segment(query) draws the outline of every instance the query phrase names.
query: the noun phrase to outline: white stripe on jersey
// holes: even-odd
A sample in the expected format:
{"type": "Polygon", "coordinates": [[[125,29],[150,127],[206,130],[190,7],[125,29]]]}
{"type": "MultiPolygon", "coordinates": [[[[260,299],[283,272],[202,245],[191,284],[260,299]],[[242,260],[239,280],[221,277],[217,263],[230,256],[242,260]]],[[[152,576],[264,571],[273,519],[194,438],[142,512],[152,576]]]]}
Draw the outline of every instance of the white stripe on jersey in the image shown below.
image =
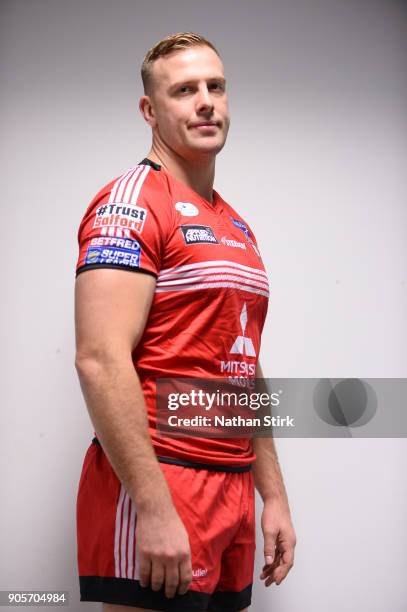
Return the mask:
{"type": "Polygon", "coordinates": [[[135,182],[142,171],[142,167],[137,167],[127,181],[123,186],[123,190],[118,192],[116,201],[120,202],[124,202],[126,203],[130,201],[130,197],[134,187],[135,182]]]}
{"type": "Polygon", "coordinates": [[[122,183],[127,181],[127,180],[132,174],[135,170],[134,168],[130,168],[123,174],[117,179],[110,193],[109,199],[108,201],[109,203],[114,202],[116,201],[116,197],[119,189],[122,183]]]}
{"type": "Polygon", "coordinates": [[[155,292],[158,293],[173,291],[190,290],[213,288],[228,287],[240,289],[245,291],[262,295],[268,298],[270,294],[266,291],[261,289],[257,289],[253,287],[232,282],[214,282],[208,283],[204,282],[198,284],[178,286],[174,287],[162,287],[156,288],[155,292]]]}
{"type": "Polygon", "coordinates": [[[105,226],[101,228],[100,233],[101,235],[105,236],[120,237],[131,238],[130,229],[126,228],[122,228],[115,226],[105,226]]]}
{"type": "Polygon", "coordinates": [[[136,507],[122,484],[117,505],[115,526],[114,547],[115,569],[115,577],[133,579],[138,573],[138,568],[136,563],[135,548],[135,527],[137,519],[136,511],[136,507]]]}
{"type": "Polygon", "coordinates": [[[114,547],[115,569],[115,577],[121,577],[120,570],[120,549],[121,541],[120,543],[121,519],[123,503],[126,493],[126,492],[122,484],[121,487],[119,498],[117,505],[116,513],[115,528],[114,547]]]}
{"type": "Polygon", "coordinates": [[[136,204],[142,186],[147,175],[151,168],[149,165],[140,164],[128,170],[117,179],[110,193],[108,203],[129,203],[136,204]]]}
{"type": "Polygon", "coordinates": [[[157,287],[162,288],[160,287],[170,286],[176,288],[182,288],[183,285],[190,284],[199,285],[204,282],[219,281],[237,281],[249,286],[262,288],[263,290],[268,291],[268,285],[264,282],[259,282],[252,280],[248,280],[241,276],[232,274],[221,274],[207,275],[201,274],[201,275],[193,277],[182,279],[165,281],[157,282],[157,287]]]}
{"type": "Polygon", "coordinates": [[[123,514],[121,534],[121,573],[120,577],[126,577],[126,572],[127,550],[126,544],[127,542],[128,518],[129,497],[126,491],[123,507],[123,514]]]}
{"type": "Polygon", "coordinates": [[[213,267],[200,270],[192,270],[185,272],[170,274],[164,276],[164,278],[158,277],[158,284],[169,281],[174,281],[177,279],[186,279],[201,276],[206,276],[213,273],[218,274],[223,273],[234,274],[245,279],[252,279],[263,283],[268,289],[268,284],[267,279],[259,274],[246,272],[242,271],[231,266],[227,267],[213,267]]]}
{"type": "Polygon", "coordinates": [[[128,561],[127,578],[133,579],[133,570],[135,562],[133,558],[134,550],[135,526],[136,520],[136,509],[135,505],[130,498],[130,512],[129,527],[129,531],[128,548],[127,546],[128,554],[128,561]]]}
{"type": "Polygon", "coordinates": [[[144,169],[142,171],[139,179],[136,184],[134,191],[134,192],[129,203],[132,202],[130,203],[136,204],[141,188],[147,176],[152,167],[148,165],[144,165],[144,169]]]}
{"type": "Polygon", "coordinates": [[[216,260],[210,261],[198,262],[161,270],[158,278],[161,280],[164,276],[176,274],[189,270],[196,268],[200,269],[201,268],[225,266],[238,268],[245,271],[254,273],[263,276],[267,280],[268,278],[267,273],[260,269],[254,268],[241,264],[232,261],[224,260],[216,260]]]}
{"type": "Polygon", "coordinates": [[[217,261],[207,261],[194,263],[163,270],[159,274],[156,286],[156,292],[199,289],[221,287],[232,287],[261,294],[269,298],[269,288],[267,275],[263,270],[243,265],[232,261],[224,260],[217,261]]]}

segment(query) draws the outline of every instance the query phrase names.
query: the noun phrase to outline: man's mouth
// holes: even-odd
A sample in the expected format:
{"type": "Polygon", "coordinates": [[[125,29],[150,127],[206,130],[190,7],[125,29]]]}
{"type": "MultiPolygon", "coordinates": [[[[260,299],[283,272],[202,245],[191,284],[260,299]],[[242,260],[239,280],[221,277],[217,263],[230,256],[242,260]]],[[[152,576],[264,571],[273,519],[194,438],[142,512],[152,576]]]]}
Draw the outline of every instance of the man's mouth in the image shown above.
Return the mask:
{"type": "Polygon", "coordinates": [[[199,122],[193,123],[191,127],[200,128],[211,128],[218,127],[219,125],[219,123],[215,121],[203,121],[199,122]]]}
{"type": "Polygon", "coordinates": [[[194,123],[191,127],[197,131],[203,134],[208,134],[208,135],[216,133],[217,129],[220,127],[218,122],[208,121],[204,122],[194,123]]]}

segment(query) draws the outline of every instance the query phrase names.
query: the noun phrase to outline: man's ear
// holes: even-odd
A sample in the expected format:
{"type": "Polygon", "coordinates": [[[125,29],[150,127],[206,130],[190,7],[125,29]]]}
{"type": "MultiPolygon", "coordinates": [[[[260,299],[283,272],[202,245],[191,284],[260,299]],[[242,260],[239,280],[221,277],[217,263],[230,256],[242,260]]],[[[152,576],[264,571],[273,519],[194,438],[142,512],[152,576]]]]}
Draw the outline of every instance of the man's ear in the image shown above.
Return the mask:
{"type": "Polygon", "coordinates": [[[144,95],[139,99],[139,109],[145,120],[150,126],[152,128],[156,127],[157,123],[153,106],[150,96],[144,95]]]}

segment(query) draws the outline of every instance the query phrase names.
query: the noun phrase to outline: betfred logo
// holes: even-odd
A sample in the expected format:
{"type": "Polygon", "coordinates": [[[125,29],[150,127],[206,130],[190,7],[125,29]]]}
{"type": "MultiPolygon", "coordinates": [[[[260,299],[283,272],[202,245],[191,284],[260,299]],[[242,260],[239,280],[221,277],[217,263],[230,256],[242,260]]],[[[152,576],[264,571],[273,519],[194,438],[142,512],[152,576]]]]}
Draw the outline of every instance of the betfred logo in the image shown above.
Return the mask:
{"type": "Polygon", "coordinates": [[[183,234],[184,240],[186,245],[193,244],[200,244],[204,243],[211,244],[219,244],[213,232],[212,228],[208,226],[194,225],[182,225],[180,228],[183,234]]]}
{"type": "Polygon", "coordinates": [[[96,212],[96,216],[93,227],[95,228],[116,227],[116,228],[132,230],[141,233],[147,216],[147,210],[141,207],[130,205],[115,203],[108,203],[97,208],[96,212]]]}
{"type": "Polygon", "coordinates": [[[108,246],[126,249],[128,250],[139,251],[140,249],[140,245],[138,241],[124,238],[114,237],[106,237],[103,236],[99,237],[92,238],[90,242],[91,246],[108,246]]]}

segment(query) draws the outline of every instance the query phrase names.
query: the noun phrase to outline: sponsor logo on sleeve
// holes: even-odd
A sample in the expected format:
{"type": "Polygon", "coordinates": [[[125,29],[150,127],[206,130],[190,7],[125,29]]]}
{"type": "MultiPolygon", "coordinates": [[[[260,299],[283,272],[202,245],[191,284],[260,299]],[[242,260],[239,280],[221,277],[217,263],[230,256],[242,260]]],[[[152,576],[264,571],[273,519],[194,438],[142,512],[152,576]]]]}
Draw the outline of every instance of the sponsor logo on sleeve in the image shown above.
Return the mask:
{"type": "Polygon", "coordinates": [[[196,216],[199,214],[199,210],[194,204],[187,202],[177,202],[175,205],[175,209],[183,216],[191,217],[196,216]]]}
{"type": "Polygon", "coordinates": [[[139,243],[136,241],[101,237],[103,238],[94,238],[86,253],[85,264],[109,264],[120,265],[139,268],[141,251],[139,243]],[[99,245],[94,241],[101,241],[103,240],[110,240],[125,243],[123,247],[115,246],[116,245],[106,246],[99,245]],[[125,246],[129,248],[123,248],[125,246]]]}
{"type": "Polygon", "coordinates": [[[212,228],[208,226],[196,225],[184,225],[180,227],[184,238],[185,244],[200,244],[204,243],[209,244],[219,244],[213,232],[212,228]]]}
{"type": "Polygon", "coordinates": [[[143,229],[145,221],[148,211],[144,208],[132,205],[117,203],[108,203],[98,207],[96,211],[96,216],[93,227],[95,228],[114,227],[131,230],[141,233],[143,229]]]}
{"type": "Polygon", "coordinates": [[[95,246],[108,246],[126,249],[126,250],[139,251],[140,249],[140,245],[138,241],[125,238],[114,237],[106,236],[99,236],[91,239],[90,245],[95,246]]]}

